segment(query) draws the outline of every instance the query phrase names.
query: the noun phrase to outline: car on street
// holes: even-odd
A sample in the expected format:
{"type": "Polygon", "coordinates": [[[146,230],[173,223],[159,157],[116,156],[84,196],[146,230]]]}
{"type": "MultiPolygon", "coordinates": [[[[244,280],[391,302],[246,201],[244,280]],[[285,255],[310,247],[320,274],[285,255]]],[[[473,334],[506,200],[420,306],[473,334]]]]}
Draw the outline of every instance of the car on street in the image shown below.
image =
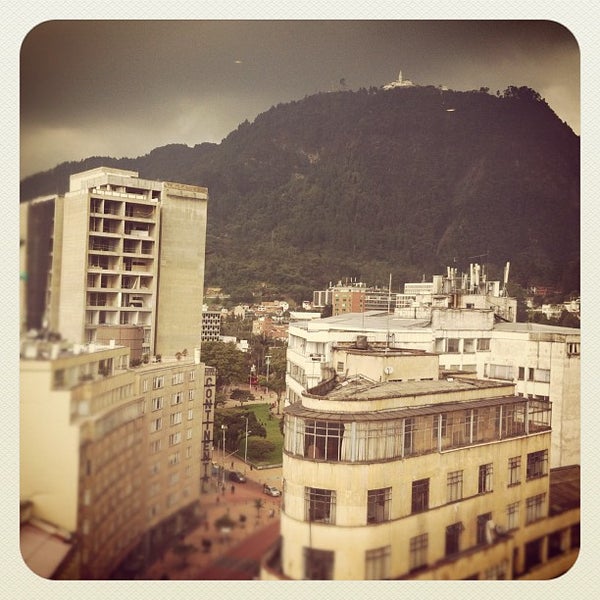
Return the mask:
{"type": "Polygon", "coordinates": [[[232,481],[239,483],[246,483],[246,479],[244,475],[238,471],[231,471],[229,474],[229,480],[232,481]]]}
{"type": "Polygon", "coordinates": [[[277,497],[281,495],[281,491],[277,488],[273,486],[267,485],[269,484],[264,484],[263,487],[263,493],[264,493],[270,496],[277,497]]]}

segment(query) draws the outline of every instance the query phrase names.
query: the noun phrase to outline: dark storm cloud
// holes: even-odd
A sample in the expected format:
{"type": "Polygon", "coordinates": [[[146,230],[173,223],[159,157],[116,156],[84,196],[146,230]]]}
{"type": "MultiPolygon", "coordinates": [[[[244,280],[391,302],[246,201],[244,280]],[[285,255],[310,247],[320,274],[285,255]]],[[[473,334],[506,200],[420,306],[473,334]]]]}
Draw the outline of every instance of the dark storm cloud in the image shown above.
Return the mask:
{"type": "Polygon", "coordinates": [[[166,143],[197,143],[220,140],[246,118],[250,120],[274,104],[337,88],[342,78],[350,89],[379,86],[396,78],[399,70],[416,84],[446,85],[453,89],[478,89],[484,85],[494,92],[510,85],[529,85],[543,95],[554,110],[578,132],[579,106],[579,56],[576,40],[563,26],[552,22],[518,21],[50,21],[32,30],[23,42],[21,56],[21,147],[23,175],[49,168],[64,160],[79,159],[89,155],[136,156],[166,143]]]}

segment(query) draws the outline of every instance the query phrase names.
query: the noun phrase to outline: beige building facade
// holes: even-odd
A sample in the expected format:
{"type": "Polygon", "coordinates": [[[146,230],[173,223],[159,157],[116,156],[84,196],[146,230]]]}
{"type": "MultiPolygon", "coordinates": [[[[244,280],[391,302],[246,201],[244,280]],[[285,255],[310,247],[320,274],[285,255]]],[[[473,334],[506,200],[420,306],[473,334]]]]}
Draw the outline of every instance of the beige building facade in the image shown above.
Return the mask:
{"type": "Polygon", "coordinates": [[[438,379],[438,368],[427,354],[398,353],[390,357],[385,350],[345,349],[338,356],[352,357],[368,369],[369,359],[395,373],[413,372],[413,380],[377,381],[372,377],[350,375],[346,378],[333,375],[284,409],[283,499],[281,519],[281,541],[263,563],[263,579],[509,579],[554,577],[566,571],[575,561],[578,551],[579,512],[577,503],[558,515],[550,494],[551,403],[515,395],[514,384],[474,379],[438,379]],[[421,370],[412,368],[416,360],[424,361],[421,370]]]}
{"type": "MultiPolygon", "coordinates": [[[[199,361],[199,351],[189,358],[173,359],[132,368],[129,363],[130,349],[120,346],[72,345],[28,340],[23,343],[20,367],[21,408],[20,419],[20,494],[22,507],[27,507],[28,522],[46,530],[50,528],[71,545],[71,550],[52,573],[38,573],[43,576],[68,579],[107,579],[119,569],[133,568],[156,557],[168,541],[195,522],[199,514],[202,490],[210,473],[215,373],[199,361]]],[[[22,548],[28,547],[27,532],[22,535],[22,548]]]]}
{"type": "Polygon", "coordinates": [[[153,181],[140,178],[138,172],[106,167],[101,167],[71,176],[67,194],[32,201],[21,206],[22,242],[29,248],[22,258],[22,271],[30,275],[24,284],[27,310],[24,326],[49,329],[76,343],[94,342],[98,328],[104,325],[138,326],[143,329],[144,354],[149,355],[170,354],[199,346],[201,332],[205,242],[208,192],[206,188],[176,183],[153,181]],[[51,238],[41,245],[36,240],[39,230],[51,230],[51,238]]]}
{"type": "MultiPolygon", "coordinates": [[[[289,326],[286,383],[286,404],[300,403],[303,393],[328,378],[331,368],[340,376],[353,373],[345,363],[334,356],[337,347],[364,339],[368,345],[386,347],[391,351],[416,350],[437,355],[441,371],[467,376],[513,383],[517,395],[538,400],[549,400],[553,403],[552,467],[567,466],[580,463],[580,329],[526,323],[498,322],[493,309],[441,308],[433,307],[426,318],[409,318],[375,312],[348,314],[325,318],[291,322],[289,326]]],[[[390,377],[382,371],[373,378],[377,381],[387,381],[390,377]]]]}

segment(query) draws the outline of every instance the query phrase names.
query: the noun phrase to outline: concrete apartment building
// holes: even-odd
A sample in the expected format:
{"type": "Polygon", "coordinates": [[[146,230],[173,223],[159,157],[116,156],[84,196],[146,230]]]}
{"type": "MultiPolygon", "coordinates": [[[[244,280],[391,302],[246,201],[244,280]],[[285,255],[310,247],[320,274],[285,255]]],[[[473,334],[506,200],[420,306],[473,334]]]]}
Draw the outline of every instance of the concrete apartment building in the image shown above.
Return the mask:
{"type": "Polygon", "coordinates": [[[23,329],[49,329],[76,343],[92,343],[101,325],[134,325],[142,328],[144,353],[149,356],[160,354],[170,355],[199,346],[201,331],[207,197],[206,188],[176,183],[153,181],[140,178],[137,172],[107,167],[101,167],[70,176],[70,188],[66,194],[41,198],[21,204],[22,277],[24,292],[23,329]]]}
{"type": "Polygon", "coordinates": [[[198,519],[202,494],[210,476],[216,372],[200,362],[207,196],[206,188],[141,179],[136,172],[102,167],[71,176],[68,193],[39,199],[21,205],[21,323],[22,339],[20,370],[21,439],[20,488],[22,514],[21,547],[25,562],[40,576],[67,579],[103,579],[130,575],[146,561],[157,559],[164,547],[198,519]]]}
{"type": "Polygon", "coordinates": [[[129,364],[130,350],[122,346],[74,346],[64,343],[27,340],[23,343],[20,367],[21,406],[20,421],[20,491],[22,511],[27,515],[22,526],[21,543],[24,560],[33,571],[44,577],[67,579],[107,579],[121,566],[155,558],[166,542],[196,521],[199,514],[201,492],[209,477],[215,371],[199,362],[199,351],[191,358],[169,360],[131,368],[129,364]],[[64,541],[63,551],[38,542],[44,531],[64,541]]]}
{"type": "Polygon", "coordinates": [[[172,359],[133,368],[129,366],[130,349],[122,346],[76,346],[32,340],[24,342],[20,367],[21,405],[20,434],[21,461],[20,465],[21,505],[27,517],[21,540],[23,557],[33,571],[45,577],[65,579],[107,579],[120,567],[126,569],[157,557],[165,544],[196,520],[200,510],[201,494],[210,477],[215,370],[200,363],[198,350],[192,358],[172,359]],[[64,555],[35,542],[41,531],[51,531],[67,544],[64,555]]]}
{"type": "Polygon", "coordinates": [[[260,578],[269,580],[326,579],[349,580],[398,579],[546,579],[565,573],[577,558],[579,543],[578,467],[550,473],[551,403],[516,395],[513,383],[474,379],[439,378],[438,356],[427,352],[371,347],[363,336],[354,343],[335,344],[332,350],[332,361],[346,365],[351,375],[340,375],[329,369],[327,378],[284,409],[283,495],[280,541],[264,560],[260,578]]]}
{"type": "Polygon", "coordinates": [[[206,342],[219,341],[221,337],[221,322],[222,316],[221,311],[214,311],[202,310],[202,332],[201,341],[206,342]]]}

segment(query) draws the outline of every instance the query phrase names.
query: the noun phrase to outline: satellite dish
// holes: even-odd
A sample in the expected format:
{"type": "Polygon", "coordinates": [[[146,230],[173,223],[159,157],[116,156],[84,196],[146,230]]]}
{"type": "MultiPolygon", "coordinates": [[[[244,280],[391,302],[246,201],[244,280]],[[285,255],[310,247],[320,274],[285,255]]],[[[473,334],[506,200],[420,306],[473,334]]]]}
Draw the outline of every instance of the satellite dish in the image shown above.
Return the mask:
{"type": "Polygon", "coordinates": [[[393,372],[393,368],[390,366],[386,366],[384,369],[384,373],[387,375],[389,375],[393,372]]]}

